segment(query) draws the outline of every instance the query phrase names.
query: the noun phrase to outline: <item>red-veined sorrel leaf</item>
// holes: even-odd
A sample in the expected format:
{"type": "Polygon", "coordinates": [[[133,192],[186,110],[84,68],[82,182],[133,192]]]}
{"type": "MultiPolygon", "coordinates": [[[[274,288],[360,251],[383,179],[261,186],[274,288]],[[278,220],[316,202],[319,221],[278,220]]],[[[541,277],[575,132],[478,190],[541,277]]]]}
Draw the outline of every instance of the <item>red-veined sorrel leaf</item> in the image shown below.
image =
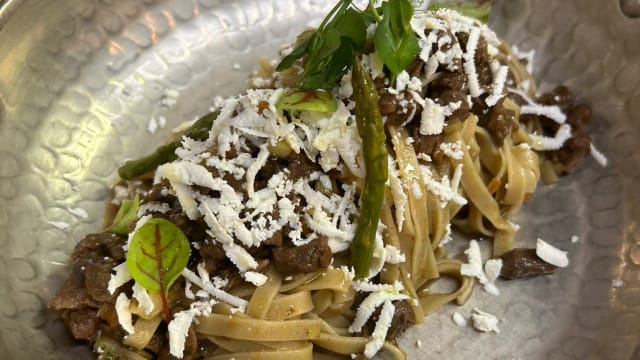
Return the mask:
{"type": "Polygon", "coordinates": [[[190,255],[190,245],[180,228],[169,221],[161,218],[157,218],[149,221],[140,227],[134,234],[130,243],[126,261],[128,269],[132,277],[150,293],[161,293],[165,318],[169,323],[170,317],[166,295],[169,289],[186,266],[190,255]]]}
{"type": "Polygon", "coordinates": [[[336,112],[337,107],[337,102],[332,96],[330,92],[323,90],[313,90],[307,91],[296,89],[289,89],[281,96],[277,104],[278,110],[303,110],[330,113],[336,112]]]}

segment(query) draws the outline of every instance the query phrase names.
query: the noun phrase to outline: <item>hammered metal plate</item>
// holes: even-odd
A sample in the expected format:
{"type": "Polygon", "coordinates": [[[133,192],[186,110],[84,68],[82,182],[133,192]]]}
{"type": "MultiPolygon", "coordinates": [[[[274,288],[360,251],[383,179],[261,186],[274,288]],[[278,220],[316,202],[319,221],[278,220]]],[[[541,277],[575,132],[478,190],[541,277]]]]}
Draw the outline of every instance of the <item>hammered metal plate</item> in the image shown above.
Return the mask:
{"type": "MultiPolygon", "coordinates": [[[[108,186],[116,180],[114,170],[124,159],[145,154],[168,135],[172,127],[207,111],[216,95],[225,96],[242,91],[258,57],[273,58],[279,46],[292,40],[306,25],[321,18],[334,1],[314,0],[225,1],[221,0],[68,0],[46,1],[7,1],[0,9],[0,355],[4,359],[91,359],[87,349],[71,341],[61,321],[45,310],[45,304],[59,288],[66,275],[69,251],[85,234],[99,229],[108,186]],[[147,130],[151,118],[165,117],[168,124],[151,135],[147,130]]],[[[640,359],[640,192],[640,154],[637,147],[640,123],[640,20],[626,18],[615,0],[496,0],[492,23],[498,33],[523,50],[536,50],[534,73],[545,89],[562,82],[591,103],[596,114],[593,126],[595,143],[609,157],[609,166],[601,168],[590,158],[578,172],[555,185],[541,188],[515,221],[522,225],[517,240],[530,247],[538,236],[570,251],[571,266],[553,276],[524,281],[498,283],[503,294],[496,299],[479,290],[465,307],[446,306],[400,340],[411,359],[640,359]],[[450,320],[453,310],[467,316],[475,305],[501,318],[499,335],[480,334],[470,328],[459,328],[450,320]],[[612,287],[612,280],[623,280],[622,287],[612,287]],[[580,237],[577,243],[570,242],[572,235],[580,237]]]]}

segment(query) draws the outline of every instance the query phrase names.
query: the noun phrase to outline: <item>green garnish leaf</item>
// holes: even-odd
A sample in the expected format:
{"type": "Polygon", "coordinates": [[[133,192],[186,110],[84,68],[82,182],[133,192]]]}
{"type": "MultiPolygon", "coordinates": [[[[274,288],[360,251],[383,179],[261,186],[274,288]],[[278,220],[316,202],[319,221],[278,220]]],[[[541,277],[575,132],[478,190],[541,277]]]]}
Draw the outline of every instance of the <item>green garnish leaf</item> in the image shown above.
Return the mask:
{"type": "Polygon", "coordinates": [[[140,227],[134,234],[130,243],[126,261],[128,270],[133,278],[149,292],[161,294],[166,321],[170,322],[170,314],[166,297],[168,290],[178,277],[187,264],[190,256],[190,245],[180,228],[169,221],[161,218],[157,218],[149,221],[140,227]]]}
{"type": "Polygon", "coordinates": [[[327,89],[333,88],[342,77],[350,68],[353,55],[364,48],[366,41],[366,25],[365,16],[359,11],[351,7],[352,0],[341,0],[331,11],[319,27],[311,36],[300,43],[291,54],[284,58],[278,66],[276,71],[283,71],[292,66],[295,61],[303,56],[307,56],[304,66],[304,70],[297,83],[298,88],[304,90],[327,89]]]}
{"type": "Polygon", "coordinates": [[[138,211],[140,206],[140,199],[137,194],[132,200],[123,200],[121,206],[116,215],[112,224],[110,231],[113,233],[121,235],[125,235],[129,233],[129,229],[131,224],[136,220],[138,211]]]}
{"type": "Polygon", "coordinates": [[[290,89],[283,94],[278,101],[277,106],[277,110],[303,110],[327,113],[332,113],[336,111],[337,107],[337,102],[329,92],[324,90],[313,90],[309,91],[294,89],[290,89]]]}
{"type": "Polygon", "coordinates": [[[374,38],[375,47],[379,57],[391,72],[393,81],[394,77],[409,66],[420,49],[416,36],[411,28],[410,23],[413,13],[413,7],[410,0],[389,0],[383,8],[382,21],[377,27],[374,38]]]}
{"type": "Polygon", "coordinates": [[[288,55],[283,58],[277,67],[276,71],[280,72],[285,70],[291,67],[297,59],[301,58],[305,53],[309,45],[311,37],[313,36],[313,32],[309,33],[305,33],[301,35],[303,38],[299,43],[297,47],[288,55]]]}
{"type": "Polygon", "coordinates": [[[478,2],[452,2],[436,3],[429,6],[429,10],[433,11],[437,11],[438,9],[445,8],[451,9],[457,11],[463,15],[469,17],[474,18],[484,23],[488,22],[491,10],[491,0],[486,0],[478,2]]]}

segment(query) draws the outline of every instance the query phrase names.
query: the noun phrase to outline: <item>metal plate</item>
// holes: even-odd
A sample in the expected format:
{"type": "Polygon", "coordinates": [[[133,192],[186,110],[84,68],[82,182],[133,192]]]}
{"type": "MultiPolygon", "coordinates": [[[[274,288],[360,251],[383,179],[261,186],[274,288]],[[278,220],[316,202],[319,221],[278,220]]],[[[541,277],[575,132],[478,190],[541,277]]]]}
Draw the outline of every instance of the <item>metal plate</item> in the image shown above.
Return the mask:
{"type": "MultiPolygon", "coordinates": [[[[90,358],[86,349],[71,342],[61,322],[43,308],[66,277],[68,254],[76,242],[87,233],[99,230],[107,187],[116,180],[114,170],[124,159],[146,153],[167,136],[171,127],[208,110],[215,95],[229,95],[242,91],[258,57],[273,58],[279,46],[290,40],[312,20],[318,20],[328,9],[333,1],[315,0],[226,1],[220,0],[69,0],[45,1],[6,1],[0,12],[0,352],[5,359],[43,359],[90,358]],[[146,131],[151,117],[165,116],[169,124],[152,135],[146,131]],[[166,95],[178,91],[176,106],[167,106],[166,95]],[[89,217],[76,216],[68,209],[85,208],[89,217]],[[65,222],[70,226],[62,231],[48,222],[65,222]]],[[[546,88],[559,83],[567,84],[593,105],[595,116],[593,127],[595,142],[611,162],[604,170],[591,159],[577,173],[553,186],[541,188],[516,220],[521,226],[517,241],[526,246],[541,237],[569,251],[572,266],[552,276],[533,280],[498,283],[503,293],[497,299],[477,290],[469,304],[461,308],[447,306],[402,338],[401,344],[412,358],[449,359],[638,359],[640,350],[640,195],[636,187],[640,182],[640,154],[637,150],[640,124],[640,21],[624,17],[617,1],[585,0],[496,0],[492,22],[498,33],[523,50],[536,50],[535,75],[546,88]],[[474,305],[499,316],[500,335],[479,334],[471,328],[457,328],[449,317],[454,310],[467,316],[474,305]],[[612,280],[623,280],[622,287],[612,287],[612,280]],[[577,244],[570,241],[571,235],[580,236],[577,244]]]]}

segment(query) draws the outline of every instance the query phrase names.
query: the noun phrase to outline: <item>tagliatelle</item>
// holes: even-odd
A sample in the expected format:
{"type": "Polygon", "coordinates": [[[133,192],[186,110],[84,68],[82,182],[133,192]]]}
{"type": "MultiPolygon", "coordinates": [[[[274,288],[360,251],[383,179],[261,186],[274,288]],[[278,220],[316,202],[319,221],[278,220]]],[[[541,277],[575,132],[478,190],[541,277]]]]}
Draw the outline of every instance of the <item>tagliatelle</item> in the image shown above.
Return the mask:
{"type": "MultiPolygon", "coordinates": [[[[122,173],[135,178],[120,184],[121,201],[139,193],[143,200],[129,234],[153,218],[163,218],[178,225],[191,244],[190,261],[166,296],[172,311],[169,324],[162,324],[160,296],[146,294],[121,264],[109,285],[109,295],[120,297],[119,316],[135,319],[134,332],[122,339],[118,330],[105,331],[103,342],[119,354],[159,356],[161,352],[189,359],[342,359],[363,355],[370,358],[382,351],[395,360],[407,357],[395,344],[396,336],[448,303],[464,304],[472,294],[476,276],[462,271],[464,262],[449,256],[447,243],[452,241],[452,228],[492,239],[493,257],[512,250],[517,227],[510,220],[531,197],[540,179],[553,180],[572,166],[553,134],[567,130],[579,132],[572,117],[563,125],[534,112],[542,108],[549,117],[561,113],[560,105],[535,104],[535,82],[510,48],[482,23],[446,9],[415,14],[410,27],[422,48],[406,71],[391,76],[372,48],[354,53],[353,61],[371,76],[385,128],[359,131],[354,109],[354,86],[348,70],[337,87],[324,91],[289,91],[306,63],[300,52],[308,44],[310,32],[302,36],[293,52],[292,69],[277,74],[266,64],[257,88],[225,100],[205,128],[192,129],[165,147],[177,150],[165,159],[143,158],[158,166],[155,174],[138,174],[128,165],[122,173]],[[381,164],[370,157],[365,161],[366,143],[358,134],[372,134],[374,130],[384,131],[377,154],[389,163],[377,169],[388,171],[388,182],[378,179],[374,193],[382,203],[378,222],[367,224],[368,238],[361,243],[372,252],[367,276],[355,278],[354,257],[361,256],[351,248],[366,201],[367,174],[381,164]],[[444,278],[455,280],[456,286],[448,293],[437,293],[435,283],[444,278]]],[[[98,316],[107,327],[113,299],[105,295],[98,316]]],[[[344,0],[336,11],[357,16],[344,0]]],[[[107,241],[121,241],[124,246],[128,239],[107,233],[107,241]]],[[[124,260],[117,253],[110,259],[107,267],[124,260]]],[[[53,302],[55,310],[77,311],[53,302]]],[[[335,46],[345,52],[353,50],[341,42],[335,46]]],[[[477,276],[484,286],[488,279],[477,276]]]]}

